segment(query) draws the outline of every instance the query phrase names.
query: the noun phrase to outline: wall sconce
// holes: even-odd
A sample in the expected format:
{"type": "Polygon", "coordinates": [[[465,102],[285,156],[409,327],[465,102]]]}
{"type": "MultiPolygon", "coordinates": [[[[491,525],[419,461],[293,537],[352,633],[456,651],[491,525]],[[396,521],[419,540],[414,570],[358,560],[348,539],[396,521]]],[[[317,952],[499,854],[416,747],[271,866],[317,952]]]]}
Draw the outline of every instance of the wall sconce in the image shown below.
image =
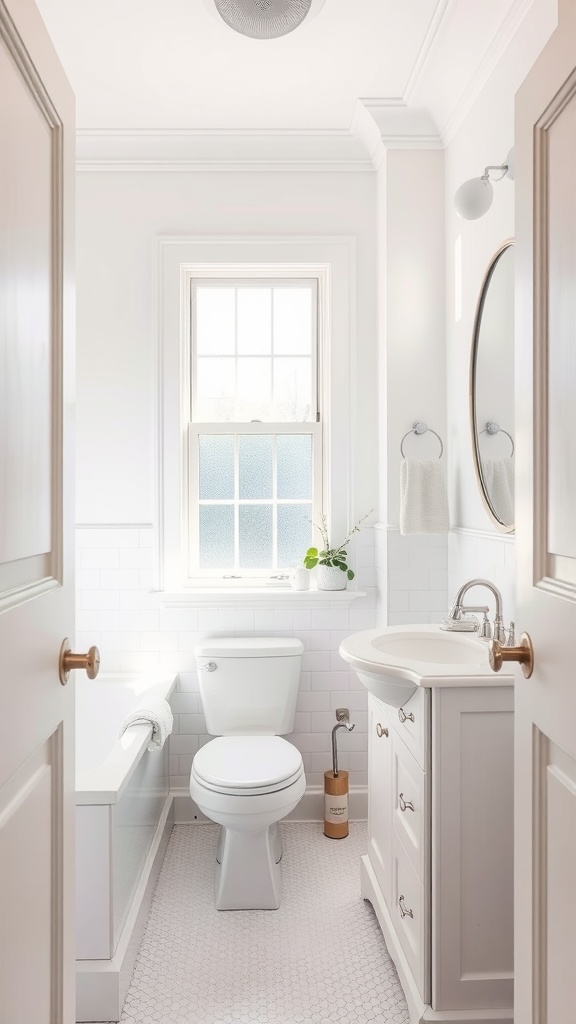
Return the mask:
{"type": "Polygon", "coordinates": [[[506,177],[514,181],[514,152],[511,148],[503,165],[493,165],[486,167],[483,175],[466,181],[457,190],[454,197],[454,203],[457,214],[463,219],[472,220],[479,218],[487,212],[491,205],[493,197],[493,188],[490,179],[490,172],[502,172],[494,181],[499,181],[506,177]]]}

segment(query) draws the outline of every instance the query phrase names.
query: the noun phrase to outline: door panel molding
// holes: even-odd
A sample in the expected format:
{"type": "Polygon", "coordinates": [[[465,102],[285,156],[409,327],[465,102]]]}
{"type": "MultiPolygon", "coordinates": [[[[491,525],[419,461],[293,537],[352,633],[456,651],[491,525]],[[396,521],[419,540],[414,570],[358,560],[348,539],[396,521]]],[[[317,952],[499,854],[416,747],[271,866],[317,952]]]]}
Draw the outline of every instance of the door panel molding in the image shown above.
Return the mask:
{"type": "Polygon", "coordinates": [[[534,301],[534,413],[533,478],[534,512],[534,586],[546,592],[576,602],[576,558],[558,550],[550,550],[549,497],[551,465],[550,448],[550,404],[549,399],[551,339],[550,325],[551,307],[551,217],[550,204],[551,180],[550,133],[576,96],[576,69],[574,69],[534,125],[533,187],[534,203],[533,297],[534,301]]]}
{"type": "MultiPolygon", "coordinates": [[[[63,123],[4,2],[0,0],[0,57],[5,56],[5,75],[17,78],[48,131],[48,147],[41,162],[50,182],[47,200],[45,229],[47,233],[46,300],[50,305],[46,340],[50,378],[50,392],[46,407],[48,440],[43,442],[50,463],[47,471],[50,477],[51,495],[45,509],[37,518],[37,525],[19,530],[9,518],[3,562],[0,568],[0,609],[12,608],[61,584],[63,580],[63,472],[62,463],[63,425],[64,247],[64,164],[63,123]]],[[[26,452],[33,452],[33,459],[43,461],[36,437],[31,435],[26,452]]],[[[8,334],[20,328],[20,319],[12,322],[9,313],[1,326],[8,334]]],[[[35,258],[31,244],[23,258],[33,264],[35,258]]],[[[13,444],[12,458],[17,457],[19,450],[18,445],[27,443],[17,439],[13,444]]],[[[29,468],[29,488],[34,487],[34,474],[29,468]]]]}
{"type": "Polygon", "coordinates": [[[0,849],[2,904],[0,931],[3,954],[8,960],[5,978],[7,984],[0,993],[0,1019],[5,1020],[40,1020],[49,1018],[57,1024],[63,1022],[63,969],[64,941],[62,916],[58,909],[62,906],[64,852],[61,838],[63,829],[63,757],[62,728],[62,723],[0,789],[0,849]],[[21,954],[28,956],[30,966],[36,965],[34,991],[23,992],[18,969],[21,954]],[[33,917],[35,921],[35,944],[21,949],[23,940],[32,933],[25,928],[33,917]],[[30,867],[25,876],[15,876],[13,864],[24,862],[30,867]]]}

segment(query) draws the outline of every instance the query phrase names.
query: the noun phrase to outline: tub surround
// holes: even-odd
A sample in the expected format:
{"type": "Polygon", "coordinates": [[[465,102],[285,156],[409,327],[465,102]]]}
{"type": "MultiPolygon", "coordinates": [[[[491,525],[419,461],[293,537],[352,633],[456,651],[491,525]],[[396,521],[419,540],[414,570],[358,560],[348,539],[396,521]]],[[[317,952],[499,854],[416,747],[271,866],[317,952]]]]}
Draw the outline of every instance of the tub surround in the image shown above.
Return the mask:
{"type": "Polygon", "coordinates": [[[138,674],[101,674],[96,681],[77,680],[77,902],[77,1021],[118,1020],[129,984],[141,935],[173,822],[172,796],[169,789],[168,746],[150,753],[147,749],[152,729],[147,725],[132,726],[118,739],[120,727],[125,715],[150,693],[168,698],[174,689],[174,678],[156,683],[138,674]]]}

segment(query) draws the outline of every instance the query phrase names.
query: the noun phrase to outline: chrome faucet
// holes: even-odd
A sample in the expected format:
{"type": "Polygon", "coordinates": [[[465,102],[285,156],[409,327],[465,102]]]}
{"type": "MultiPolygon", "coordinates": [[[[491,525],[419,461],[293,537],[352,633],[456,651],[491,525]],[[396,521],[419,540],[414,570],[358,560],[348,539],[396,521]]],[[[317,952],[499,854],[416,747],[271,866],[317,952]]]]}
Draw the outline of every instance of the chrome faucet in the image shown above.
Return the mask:
{"type": "Polygon", "coordinates": [[[457,594],[453,605],[441,628],[456,631],[478,631],[478,635],[484,639],[494,639],[505,645],[507,641],[507,636],[502,617],[502,600],[500,592],[490,581],[483,579],[472,579],[461,586],[457,594]],[[486,588],[493,594],[495,601],[495,615],[492,628],[487,618],[488,606],[479,606],[463,605],[463,599],[467,592],[475,586],[482,586],[486,588]],[[465,615],[470,612],[482,612],[484,617],[483,621],[478,628],[477,620],[473,619],[466,620],[465,615]]]}

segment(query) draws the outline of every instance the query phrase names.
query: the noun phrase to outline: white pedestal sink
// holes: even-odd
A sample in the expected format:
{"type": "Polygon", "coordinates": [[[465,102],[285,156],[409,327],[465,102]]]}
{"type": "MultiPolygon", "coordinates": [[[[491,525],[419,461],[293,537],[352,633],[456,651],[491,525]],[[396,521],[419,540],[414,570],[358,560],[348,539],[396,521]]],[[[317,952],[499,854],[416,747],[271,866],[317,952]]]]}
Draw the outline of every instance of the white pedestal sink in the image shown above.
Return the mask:
{"type": "Polygon", "coordinates": [[[342,641],[339,651],[342,658],[354,668],[365,687],[379,699],[395,707],[401,707],[418,687],[482,685],[502,685],[503,680],[491,671],[488,659],[489,643],[478,640],[475,634],[442,632],[438,625],[406,625],[404,626],[382,627],[353,634],[342,641]]]}

